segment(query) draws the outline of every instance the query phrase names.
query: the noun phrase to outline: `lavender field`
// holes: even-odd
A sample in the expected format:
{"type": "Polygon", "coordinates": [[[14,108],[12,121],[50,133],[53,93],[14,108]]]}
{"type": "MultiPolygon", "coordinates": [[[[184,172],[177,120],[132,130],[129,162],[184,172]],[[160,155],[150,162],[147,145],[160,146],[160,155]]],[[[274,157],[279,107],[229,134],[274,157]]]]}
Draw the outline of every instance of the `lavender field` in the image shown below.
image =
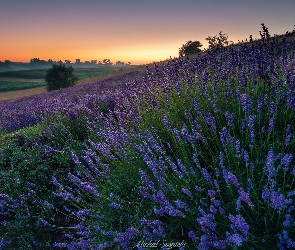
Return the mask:
{"type": "Polygon", "coordinates": [[[294,157],[295,147],[295,65],[294,42],[272,37],[249,43],[204,51],[196,59],[176,58],[143,72],[138,71],[95,83],[73,87],[44,94],[0,104],[0,215],[0,249],[151,249],[147,243],[157,244],[158,249],[295,249],[295,161],[294,157]]]}

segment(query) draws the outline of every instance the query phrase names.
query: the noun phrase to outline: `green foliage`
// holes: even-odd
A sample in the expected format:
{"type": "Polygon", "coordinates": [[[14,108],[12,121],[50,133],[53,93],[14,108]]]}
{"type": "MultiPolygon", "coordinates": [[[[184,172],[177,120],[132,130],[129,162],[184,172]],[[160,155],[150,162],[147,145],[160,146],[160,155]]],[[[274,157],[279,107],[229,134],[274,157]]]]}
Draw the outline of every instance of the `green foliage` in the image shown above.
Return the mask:
{"type": "Polygon", "coordinates": [[[13,91],[17,90],[28,89],[37,87],[41,87],[45,85],[45,83],[43,82],[20,82],[2,81],[0,79],[0,92],[13,91]]]}
{"type": "Polygon", "coordinates": [[[43,79],[44,77],[44,73],[47,71],[44,69],[32,69],[30,70],[24,70],[10,71],[0,72],[0,77],[11,78],[15,78],[28,79],[26,80],[33,79],[43,79]]]}
{"type": "Polygon", "coordinates": [[[71,66],[67,66],[63,64],[56,65],[55,63],[46,73],[45,78],[45,80],[47,84],[47,90],[50,91],[68,87],[76,85],[75,84],[75,83],[78,79],[74,73],[74,68],[71,66]]]}
{"type": "Polygon", "coordinates": [[[195,54],[201,51],[200,47],[204,46],[198,41],[190,41],[192,40],[188,41],[184,44],[182,46],[179,50],[179,54],[180,58],[182,56],[186,56],[191,54],[195,54]]]}
{"type": "Polygon", "coordinates": [[[74,120],[70,121],[60,117],[54,117],[49,121],[45,122],[35,127],[30,127],[8,134],[0,135],[0,194],[9,194],[9,198],[5,200],[4,207],[15,204],[13,202],[20,200],[22,204],[15,211],[9,215],[9,220],[0,227],[0,235],[11,242],[9,246],[12,249],[38,249],[51,249],[52,244],[64,231],[63,227],[68,223],[74,223],[70,217],[66,217],[60,210],[64,204],[60,197],[56,197],[51,193],[55,190],[52,184],[52,175],[59,177],[59,182],[63,185],[67,186],[70,182],[67,176],[69,172],[75,172],[77,167],[73,162],[71,152],[76,152],[77,156],[81,156],[83,145],[82,132],[84,136],[83,139],[87,141],[86,130],[80,131],[83,126],[81,119],[79,122],[74,120]],[[42,222],[43,219],[53,226],[48,226],[42,222]]]}

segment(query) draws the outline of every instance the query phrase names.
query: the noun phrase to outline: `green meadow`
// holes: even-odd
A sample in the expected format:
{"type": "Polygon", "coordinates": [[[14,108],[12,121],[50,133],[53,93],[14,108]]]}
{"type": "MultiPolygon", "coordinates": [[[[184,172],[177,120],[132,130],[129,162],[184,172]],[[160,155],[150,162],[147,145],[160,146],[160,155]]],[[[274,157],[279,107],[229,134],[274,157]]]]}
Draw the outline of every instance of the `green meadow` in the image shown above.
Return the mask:
{"type": "MultiPolygon", "coordinates": [[[[0,72],[0,92],[4,92],[11,91],[27,89],[38,87],[47,86],[44,80],[45,74],[48,69],[47,68],[37,69],[33,69],[13,71],[0,72]]],[[[110,66],[93,66],[89,67],[83,66],[85,67],[74,67],[74,71],[79,80],[84,80],[84,79],[96,77],[118,71],[122,71],[122,67],[110,66]]]]}

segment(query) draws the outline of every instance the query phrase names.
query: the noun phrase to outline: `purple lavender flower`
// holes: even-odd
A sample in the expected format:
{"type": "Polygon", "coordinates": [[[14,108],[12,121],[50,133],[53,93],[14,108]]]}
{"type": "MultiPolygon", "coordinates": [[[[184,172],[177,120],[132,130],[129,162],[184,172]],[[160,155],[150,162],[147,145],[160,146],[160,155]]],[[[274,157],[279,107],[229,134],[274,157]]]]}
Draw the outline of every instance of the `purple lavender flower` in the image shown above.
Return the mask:
{"type": "Polygon", "coordinates": [[[220,170],[217,168],[215,168],[215,173],[216,177],[219,177],[220,175],[220,170]]]}
{"type": "Polygon", "coordinates": [[[250,143],[253,144],[255,140],[255,131],[254,126],[255,128],[256,115],[250,115],[248,121],[248,125],[250,132],[250,143]]]}
{"type": "Polygon", "coordinates": [[[285,167],[283,168],[285,172],[287,171],[292,161],[293,157],[293,155],[291,154],[285,154],[281,161],[281,164],[285,167]]]}
{"type": "Polygon", "coordinates": [[[290,227],[293,220],[292,216],[290,214],[286,214],[285,217],[285,222],[284,220],[283,224],[285,227],[290,227]]]}
{"type": "Polygon", "coordinates": [[[227,146],[225,145],[229,145],[233,146],[234,140],[233,136],[230,133],[224,126],[221,133],[220,131],[219,133],[220,137],[220,141],[221,141],[223,147],[227,146]]]}
{"type": "Polygon", "coordinates": [[[204,228],[208,228],[213,231],[217,230],[216,229],[217,223],[215,223],[213,222],[214,218],[214,215],[212,214],[206,214],[203,209],[199,207],[198,209],[200,213],[202,216],[197,219],[197,220],[200,225],[203,231],[204,230],[205,232],[204,228]]]}
{"type": "Polygon", "coordinates": [[[175,202],[174,200],[175,205],[179,208],[182,209],[184,209],[186,212],[190,210],[186,203],[180,200],[176,200],[175,202]]]}
{"type": "Polygon", "coordinates": [[[277,245],[279,248],[280,249],[282,250],[287,249],[285,248],[286,246],[288,250],[289,249],[294,249],[295,247],[295,243],[289,236],[288,232],[285,230],[283,230],[281,234],[278,234],[278,236],[280,241],[277,245]]]}
{"type": "Polygon", "coordinates": [[[249,113],[253,112],[252,111],[252,107],[253,103],[252,101],[252,97],[246,94],[241,94],[239,97],[240,102],[244,112],[249,113]]]}
{"type": "Polygon", "coordinates": [[[273,101],[269,103],[269,107],[271,115],[275,115],[277,113],[277,109],[275,104],[273,101]]]}
{"type": "Polygon", "coordinates": [[[141,174],[141,180],[145,185],[147,187],[153,191],[154,192],[156,192],[155,186],[153,182],[149,180],[149,179],[146,172],[144,170],[140,169],[139,169],[139,173],[141,174]]]}
{"type": "Polygon", "coordinates": [[[268,178],[269,179],[270,179],[275,175],[276,171],[274,165],[274,159],[275,157],[273,148],[271,148],[268,153],[267,159],[266,162],[266,168],[264,170],[265,173],[268,178]]]}
{"type": "Polygon", "coordinates": [[[193,199],[193,196],[189,189],[183,188],[182,187],[182,192],[188,196],[192,199],[193,199]]]}
{"type": "Polygon", "coordinates": [[[193,231],[189,231],[188,235],[195,243],[197,240],[198,239],[193,231]]]}
{"type": "Polygon", "coordinates": [[[196,111],[198,115],[202,117],[203,115],[201,108],[196,98],[194,98],[193,103],[194,108],[196,111]]]}
{"type": "Polygon", "coordinates": [[[289,146],[292,138],[293,136],[291,133],[287,135],[285,141],[285,146],[289,146]]]}
{"type": "Polygon", "coordinates": [[[198,157],[195,153],[193,156],[193,160],[196,165],[199,169],[201,168],[200,163],[198,159],[198,157]]]}
{"type": "Polygon", "coordinates": [[[227,238],[228,242],[232,243],[238,246],[242,246],[243,241],[243,237],[241,235],[237,234],[232,234],[234,235],[229,235],[227,238]]]}
{"type": "Polygon", "coordinates": [[[229,181],[234,185],[237,187],[241,186],[240,185],[240,184],[237,178],[234,174],[229,171],[227,171],[227,177],[228,181],[229,181]]]}
{"type": "Polygon", "coordinates": [[[253,183],[251,179],[249,177],[247,181],[249,185],[250,190],[251,189],[253,189],[253,183]]]}
{"type": "Polygon", "coordinates": [[[244,236],[247,236],[249,233],[249,226],[246,222],[244,218],[240,215],[239,214],[236,216],[232,216],[234,215],[229,214],[229,219],[233,225],[236,230],[238,230],[243,233],[244,236]]]}
{"type": "Polygon", "coordinates": [[[161,208],[159,209],[155,208],[154,211],[155,214],[161,216],[163,216],[164,215],[166,210],[164,209],[166,208],[161,208]]]}
{"type": "Polygon", "coordinates": [[[80,210],[76,212],[75,211],[76,216],[82,219],[83,220],[84,220],[88,217],[90,216],[91,209],[82,209],[80,210]]]}
{"type": "Polygon", "coordinates": [[[257,109],[257,113],[260,114],[261,114],[263,106],[262,98],[261,95],[259,95],[258,100],[257,109]]]}
{"type": "Polygon", "coordinates": [[[272,192],[270,197],[271,201],[271,207],[275,208],[274,209],[278,210],[278,214],[279,213],[289,204],[292,203],[292,199],[285,199],[284,195],[282,194],[281,193],[279,188],[277,191],[274,191],[272,192]]]}
{"type": "Polygon", "coordinates": [[[211,183],[212,182],[211,179],[212,177],[211,176],[205,168],[201,168],[203,169],[201,171],[203,176],[207,182],[211,183]]]}
{"type": "Polygon", "coordinates": [[[233,113],[229,113],[229,111],[225,111],[225,115],[227,123],[227,126],[231,127],[232,125],[233,127],[234,117],[233,113]]]}
{"type": "Polygon", "coordinates": [[[35,187],[35,184],[31,182],[27,182],[27,185],[30,187],[35,187]]]}
{"type": "Polygon", "coordinates": [[[196,142],[195,136],[194,138],[192,135],[190,135],[185,124],[183,124],[183,127],[181,131],[181,135],[189,142],[193,144],[197,143],[196,142]]]}
{"type": "Polygon", "coordinates": [[[261,129],[261,134],[264,134],[266,131],[266,127],[264,125],[261,129]]]}
{"type": "Polygon", "coordinates": [[[159,202],[163,205],[168,204],[169,202],[165,196],[165,195],[162,190],[158,190],[157,193],[157,194],[152,195],[152,197],[154,201],[159,202]]]}
{"type": "Polygon", "coordinates": [[[208,190],[208,194],[211,199],[215,198],[215,191],[213,190],[208,190]]]}
{"type": "Polygon", "coordinates": [[[183,173],[188,174],[189,174],[188,170],[186,168],[180,158],[179,160],[178,158],[177,162],[180,169],[183,173]]]}
{"type": "Polygon", "coordinates": [[[253,208],[254,206],[249,196],[249,193],[248,193],[243,190],[244,189],[240,187],[238,191],[238,192],[240,195],[242,200],[250,206],[250,208],[253,208]]]}
{"type": "Polygon", "coordinates": [[[221,188],[220,187],[217,180],[215,178],[214,183],[214,185],[216,188],[217,189],[221,188]]]}
{"type": "Polygon", "coordinates": [[[60,197],[64,200],[66,201],[70,199],[73,199],[74,198],[73,194],[72,194],[68,192],[59,192],[61,193],[52,192],[53,195],[59,197],[60,197]]]}
{"type": "Polygon", "coordinates": [[[54,242],[53,246],[59,248],[65,248],[69,245],[66,243],[65,243],[54,242]]]}
{"type": "Polygon", "coordinates": [[[132,227],[131,228],[127,228],[125,232],[123,233],[117,233],[117,235],[114,240],[114,242],[126,243],[135,238],[139,233],[140,232],[136,229],[132,227]]]}
{"type": "Polygon", "coordinates": [[[268,133],[269,131],[269,133],[273,131],[275,123],[275,119],[276,118],[272,117],[269,122],[268,133]]]}
{"type": "Polygon", "coordinates": [[[122,205],[112,202],[113,203],[109,203],[108,205],[113,208],[117,210],[122,210],[122,205]]]}
{"type": "Polygon", "coordinates": [[[51,227],[51,224],[42,218],[38,218],[38,222],[40,223],[41,222],[44,226],[51,227]]]}
{"type": "Polygon", "coordinates": [[[242,200],[240,196],[239,196],[237,200],[236,201],[236,210],[238,213],[241,209],[241,202],[242,200]]]}
{"type": "Polygon", "coordinates": [[[177,166],[169,157],[167,161],[169,165],[177,176],[178,176],[179,179],[182,179],[183,177],[182,173],[178,170],[177,166]]]}
{"type": "Polygon", "coordinates": [[[207,124],[209,125],[210,129],[211,132],[215,132],[217,127],[216,126],[216,121],[214,117],[209,113],[211,112],[208,112],[204,119],[207,124]]]}
{"type": "Polygon", "coordinates": [[[111,192],[109,196],[111,197],[109,198],[119,199],[120,197],[119,196],[112,193],[111,192]]]}

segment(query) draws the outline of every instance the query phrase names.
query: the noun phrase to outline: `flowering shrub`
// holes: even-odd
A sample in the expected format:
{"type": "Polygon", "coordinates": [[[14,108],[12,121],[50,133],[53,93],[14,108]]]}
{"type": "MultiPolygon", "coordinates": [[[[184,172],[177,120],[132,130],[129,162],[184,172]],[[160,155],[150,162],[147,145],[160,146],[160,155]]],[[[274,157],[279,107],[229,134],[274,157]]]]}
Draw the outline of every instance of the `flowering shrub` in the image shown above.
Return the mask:
{"type": "MultiPolygon", "coordinates": [[[[160,242],[163,250],[166,242],[185,242],[179,249],[223,249],[241,247],[248,249],[291,249],[295,247],[294,228],[295,167],[294,162],[294,129],[295,107],[294,44],[272,38],[249,44],[240,44],[239,48],[228,47],[218,51],[209,51],[194,60],[174,59],[162,66],[147,70],[147,77],[137,81],[137,86],[116,92],[114,111],[105,117],[98,115],[85,123],[90,134],[84,139],[84,151],[71,150],[73,168],[67,174],[71,184],[60,181],[58,176],[52,176],[51,182],[55,189],[52,194],[60,200],[59,212],[72,219],[74,225],[62,227],[64,234],[52,245],[57,248],[78,249],[146,249],[140,242],[160,242]]],[[[8,198],[2,193],[2,203],[8,198]]],[[[40,219],[41,224],[53,226],[40,219]]],[[[61,148],[50,148],[51,153],[61,148]]]]}

